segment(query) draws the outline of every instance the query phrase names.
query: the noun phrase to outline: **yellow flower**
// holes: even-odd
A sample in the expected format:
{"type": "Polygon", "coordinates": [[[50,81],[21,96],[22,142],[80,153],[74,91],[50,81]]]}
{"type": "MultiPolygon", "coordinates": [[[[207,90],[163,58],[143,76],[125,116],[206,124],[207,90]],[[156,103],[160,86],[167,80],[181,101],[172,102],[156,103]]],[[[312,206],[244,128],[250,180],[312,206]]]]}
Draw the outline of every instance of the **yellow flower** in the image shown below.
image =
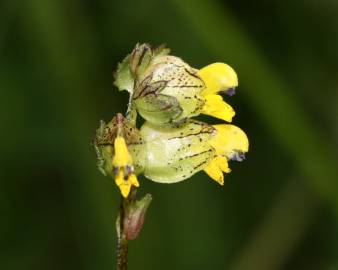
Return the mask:
{"type": "Polygon", "coordinates": [[[129,195],[131,186],[139,187],[139,183],[136,176],[134,172],[133,162],[132,157],[129,152],[124,138],[121,136],[117,136],[114,142],[115,155],[112,162],[115,169],[115,181],[117,185],[120,189],[121,193],[125,198],[129,195]]]}
{"type": "Polygon", "coordinates": [[[205,89],[201,92],[201,96],[205,97],[205,103],[203,108],[202,113],[224,120],[228,122],[231,122],[235,112],[232,107],[223,100],[222,96],[218,95],[219,92],[224,92],[230,96],[234,94],[235,89],[238,85],[238,80],[236,72],[228,65],[223,63],[213,63],[199,70],[198,75],[201,77],[205,84],[205,89]]]}
{"type": "Polygon", "coordinates": [[[107,124],[102,120],[99,127],[96,131],[95,137],[93,141],[93,145],[96,151],[97,157],[97,165],[99,170],[106,176],[114,178],[116,183],[120,189],[123,196],[127,197],[129,194],[132,186],[139,186],[136,175],[140,174],[144,169],[144,162],[146,153],[143,149],[144,147],[144,143],[139,131],[130,121],[121,114],[119,113],[107,124]]]}
{"type": "Polygon", "coordinates": [[[230,96],[235,93],[235,89],[238,85],[238,80],[236,72],[228,65],[223,63],[213,63],[199,70],[192,67],[185,62],[180,58],[169,54],[170,50],[162,47],[155,49],[151,48],[149,44],[137,44],[133,51],[119,64],[114,83],[120,91],[127,90],[130,94],[133,107],[132,109],[136,111],[147,121],[157,125],[170,124],[176,125],[181,123],[190,118],[195,117],[202,113],[208,115],[230,122],[235,114],[234,109],[223,100],[223,97],[217,93],[222,92],[230,96]]]}
{"type": "Polygon", "coordinates": [[[217,132],[215,136],[208,142],[215,150],[215,157],[204,167],[204,171],[213,179],[223,186],[224,180],[223,172],[228,173],[231,171],[228,166],[228,160],[232,160],[241,161],[244,159],[244,153],[248,152],[249,146],[248,138],[244,132],[239,128],[233,125],[226,124],[222,124],[218,125],[213,125],[217,132]]]}
{"type": "Polygon", "coordinates": [[[161,183],[173,183],[185,180],[189,178],[196,173],[203,170],[213,179],[223,186],[224,178],[223,173],[228,173],[231,171],[228,165],[228,160],[233,160],[240,161],[244,159],[244,155],[248,150],[249,145],[247,136],[241,129],[233,125],[227,124],[211,125],[191,119],[176,127],[170,126],[162,127],[146,122],[141,127],[140,132],[145,141],[145,146],[144,150],[147,154],[143,173],[145,177],[153,181],[161,183]]]}

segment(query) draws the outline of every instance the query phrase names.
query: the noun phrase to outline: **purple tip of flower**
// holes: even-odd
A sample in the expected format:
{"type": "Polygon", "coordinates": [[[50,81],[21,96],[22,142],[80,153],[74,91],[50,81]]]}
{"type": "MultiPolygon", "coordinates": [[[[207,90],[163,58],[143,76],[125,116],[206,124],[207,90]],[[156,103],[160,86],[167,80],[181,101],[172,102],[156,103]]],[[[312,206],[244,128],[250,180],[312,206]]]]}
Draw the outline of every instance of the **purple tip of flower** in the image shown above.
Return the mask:
{"type": "Polygon", "coordinates": [[[230,159],[236,161],[240,161],[238,162],[245,160],[245,153],[241,151],[236,151],[232,156],[230,159]]]}
{"type": "Polygon", "coordinates": [[[230,87],[232,88],[229,88],[223,91],[226,95],[231,96],[233,96],[236,92],[236,88],[234,87],[230,87]]]}

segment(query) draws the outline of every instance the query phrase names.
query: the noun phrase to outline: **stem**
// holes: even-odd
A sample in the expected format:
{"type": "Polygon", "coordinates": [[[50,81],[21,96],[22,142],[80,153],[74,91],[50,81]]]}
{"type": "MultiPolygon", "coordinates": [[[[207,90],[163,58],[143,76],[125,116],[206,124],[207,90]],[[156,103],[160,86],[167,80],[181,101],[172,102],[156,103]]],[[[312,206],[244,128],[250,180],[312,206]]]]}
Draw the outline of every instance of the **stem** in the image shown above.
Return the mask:
{"type": "Polygon", "coordinates": [[[137,114],[135,107],[132,102],[132,95],[131,93],[129,97],[128,108],[126,113],[126,117],[129,122],[136,126],[137,114]]]}
{"type": "Polygon", "coordinates": [[[127,240],[125,235],[123,225],[124,227],[124,223],[123,221],[125,216],[125,212],[126,204],[128,204],[128,200],[124,198],[121,195],[120,202],[120,209],[116,224],[117,236],[117,270],[127,270],[128,260],[128,240],[127,240]]]}

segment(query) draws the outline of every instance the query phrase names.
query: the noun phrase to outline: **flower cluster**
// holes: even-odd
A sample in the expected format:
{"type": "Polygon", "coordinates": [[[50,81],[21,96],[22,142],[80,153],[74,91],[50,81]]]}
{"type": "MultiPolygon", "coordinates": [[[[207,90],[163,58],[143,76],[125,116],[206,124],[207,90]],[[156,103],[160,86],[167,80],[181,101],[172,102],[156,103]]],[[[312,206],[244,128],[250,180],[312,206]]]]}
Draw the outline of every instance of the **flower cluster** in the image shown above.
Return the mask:
{"type": "Polygon", "coordinates": [[[96,134],[94,142],[98,158],[98,167],[106,175],[112,176],[119,187],[123,196],[127,198],[132,186],[139,187],[136,175],[143,173],[145,177],[156,182],[165,183],[173,183],[187,179],[197,172],[203,170],[213,179],[223,186],[224,180],[223,173],[229,173],[228,160],[242,161],[249,145],[246,134],[239,128],[230,124],[222,124],[212,125],[193,119],[202,113],[230,123],[235,114],[233,108],[222,99],[221,93],[231,96],[235,93],[235,89],[238,85],[237,75],[231,67],[223,63],[215,63],[198,70],[193,68],[176,56],[169,55],[170,50],[162,46],[153,50],[148,44],[137,44],[133,51],[120,63],[116,72],[114,84],[120,90],[127,90],[131,96],[126,117],[119,114],[107,124],[102,122],[96,134]],[[145,121],[140,129],[136,128],[136,118],[139,114],[145,121]]]}

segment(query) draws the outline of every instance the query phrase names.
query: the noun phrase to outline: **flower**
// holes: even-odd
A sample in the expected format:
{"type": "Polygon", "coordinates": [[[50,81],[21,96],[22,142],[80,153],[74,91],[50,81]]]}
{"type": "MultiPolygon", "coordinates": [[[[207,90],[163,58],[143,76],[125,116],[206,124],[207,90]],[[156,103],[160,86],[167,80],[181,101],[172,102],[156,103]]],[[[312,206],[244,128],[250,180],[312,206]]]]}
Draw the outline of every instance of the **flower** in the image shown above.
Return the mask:
{"type": "Polygon", "coordinates": [[[223,63],[215,63],[207,66],[198,71],[187,64],[181,59],[174,56],[166,55],[155,58],[144,72],[138,78],[133,94],[133,100],[140,115],[148,121],[156,124],[179,123],[189,118],[202,114],[206,114],[226,121],[231,122],[235,113],[231,106],[224,101],[222,97],[218,93],[222,91],[229,94],[234,94],[234,90],[238,83],[237,76],[234,70],[229,66],[223,63]]]}
{"type": "Polygon", "coordinates": [[[180,125],[174,126],[165,125],[160,126],[146,121],[139,130],[120,114],[119,114],[107,124],[102,122],[96,134],[94,142],[98,158],[98,166],[101,172],[115,179],[116,184],[124,197],[128,197],[132,187],[140,187],[136,175],[143,173],[145,177],[153,181],[163,183],[173,183],[182,181],[203,170],[213,179],[222,185],[224,181],[223,173],[229,173],[228,161],[233,160],[241,161],[248,150],[248,140],[244,132],[236,126],[228,124],[210,125],[206,123],[190,119],[180,125]]]}
{"type": "Polygon", "coordinates": [[[100,171],[105,175],[115,178],[115,183],[120,189],[121,193],[124,197],[128,197],[132,186],[138,187],[139,185],[136,174],[140,173],[143,169],[144,158],[145,152],[142,150],[143,146],[143,141],[139,133],[139,130],[134,126],[125,118],[121,114],[117,114],[107,125],[102,120],[99,128],[97,130],[95,138],[93,142],[97,154],[98,160],[97,164],[100,171]]]}
{"type": "Polygon", "coordinates": [[[225,124],[216,125],[212,126],[205,123],[193,120],[188,120],[187,122],[175,127],[162,127],[146,122],[140,130],[141,134],[145,141],[145,147],[144,149],[147,153],[144,170],[144,175],[148,178],[156,182],[165,183],[173,183],[185,180],[203,169],[212,179],[223,185],[224,181],[223,173],[229,173],[228,160],[234,160],[241,161],[248,150],[248,140],[246,134],[239,128],[233,125],[225,124]]]}
{"type": "Polygon", "coordinates": [[[115,181],[117,185],[120,189],[121,193],[126,198],[129,194],[131,186],[139,187],[139,183],[135,174],[134,175],[134,170],[132,157],[129,152],[125,141],[123,137],[117,136],[114,143],[115,153],[114,157],[112,162],[115,169],[115,174],[116,176],[115,181]]]}
{"type": "Polygon", "coordinates": [[[224,185],[224,174],[231,171],[228,164],[230,160],[242,161],[249,147],[248,139],[245,133],[239,128],[233,125],[225,124],[213,125],[190,119],[201,114],[209,115],[231,123],[235,113],[231,106],[225,102],[220,94],[222,92],[230,96],[234,94],[238,83],[237,73],[228,65],[223,63],[211,64],[199,70],[191,67],[180,58],[168,54],[169,50],[162,46],[154,50],[147,44],[137,44],[133,51],[118,66],[114,83],[119,90],[127,90],[130,94],[127,116],[128,120],[118,113],[108,124],[102,122],[96,134],[94,144],[98,158],[98,167],[103,174],[113,177],[123,196],[127,198],[132,187],[138,187],[139,183],[136,175],[143,173],[145,177],[153,181],[163,183],[174,183],[187,179],[196,173],[203,170],[214,180],[220,184],[224,185]],[[146,120],[140,130],[135,127],[137,112],[146,120]]]}
{"type": "Polygon", "coordinates": [[[237,76],[234,70],[226,64],[222,63],[215,63],[198,70],[190,66],[181,59],[175,56],[169,55],[169,50],[162,47],[155,49],[151,49],[149,45],[145,44],[140,45],[138,44],[130,55],[128,55],[118,67],[118,74],[115,78],[115,85],[121,90],[126,90],[130,92],[133,106],[137,111],[145,120],[157,125],[170,124],[179,124],[189,118],[197,116],[202,113],[230,122],[235,113],[231,106],[225,102],[218,92],[223,92],[229,95],[233,95],[238,84],[237,76]]]}

